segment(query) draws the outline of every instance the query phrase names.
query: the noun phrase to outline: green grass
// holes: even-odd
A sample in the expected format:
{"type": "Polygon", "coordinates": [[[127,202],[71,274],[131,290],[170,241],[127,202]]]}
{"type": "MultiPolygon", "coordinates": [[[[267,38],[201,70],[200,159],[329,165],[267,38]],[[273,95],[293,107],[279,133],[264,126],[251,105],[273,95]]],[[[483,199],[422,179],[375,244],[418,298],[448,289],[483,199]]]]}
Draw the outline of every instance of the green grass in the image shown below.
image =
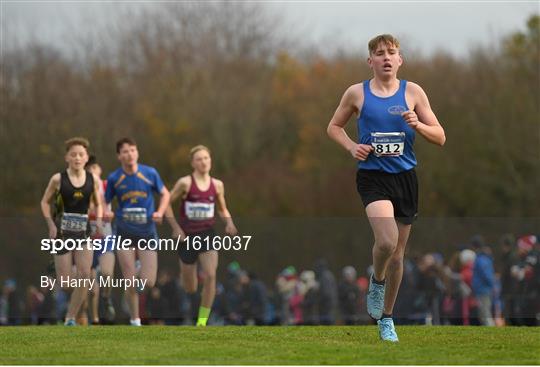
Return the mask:
{"type": "Polygon", "coordinates": [[[161,326],[151,326],[139,328],[123,326],[66,327],[60,326],[0,327],[0,364],[11,364],[185,364],[359,364],[501,364],[508,365],[540,363],[540,328],[437,327],[413,326],[398,327],[400,344],[383,343],[379,341],[376,326],[338,327],[211,327],[204,328],[161,326]]]}

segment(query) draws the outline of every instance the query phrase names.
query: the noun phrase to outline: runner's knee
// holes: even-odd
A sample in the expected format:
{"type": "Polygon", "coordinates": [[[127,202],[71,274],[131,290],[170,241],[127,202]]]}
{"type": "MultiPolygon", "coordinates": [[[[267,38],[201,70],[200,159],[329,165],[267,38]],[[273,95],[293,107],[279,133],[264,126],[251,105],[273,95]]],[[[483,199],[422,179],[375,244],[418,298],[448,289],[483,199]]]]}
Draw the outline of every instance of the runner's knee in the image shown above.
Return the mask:
{"type": "Polygon", "coordinates": [[[124,278],[131,278],[136,276],[136,270],[134,264],[130,265],[122,266],[122,274],[124,278]]]}
{"type": "Polygon", "coordinates": [[[69,294],[70,293],[74,290],[73,289],[70,285],[69,282],[63,281],[62,280],[62,276],[57,278],[57,282],[60,286],[60,289],[64,292],[69,294]]]}
{"type": "Polygon", "coordinates": [[[195,293],[197,290],[197,279],[191,276],[182,276],[181,282],[185,292],[190,293],[195,293]]]}
{"type": "Polygon", "coordinates": [[[112,277],[113,275],[113,273],[111,271],[107,270],[104,271],[103,268],[100,273],[101,277],[105,278],[112,277]]]}
{"type": "Polygon", "coordinates": [[[403,255],[401,252],[397,252],[391,257],[390,262],[390,264],[388,264],[394,268],[401,266],[402,266],[403,262],[403,255]]]}
{"type": "Polygon", "coordinates": [[[152,278],[147,278],[146,281],[147,281],[146,284],[146,288],[150,288],[154,287],[155,283],[155,277],[154,279],[152,278]]]}
{"type": "Polygon", "coordinates": [[[90,279],[91,277],[91,270],[89,269],[77,269],[77,277],[80,279],[90,279]]]}
{"type": "Polygon", "coordinates": [[[397,247],[397,236],[396,236],[385,234],[377,237],[375,245],[379,251],[389,254],[393,254],[395,251],[397,247]]]}
{"type": "Polygon", "coordinates": [[[205,283],[212,283],[216,281],[216,271],[214,270],[210,271],[205,271],[204,274],[204,279],[205,283]]]}

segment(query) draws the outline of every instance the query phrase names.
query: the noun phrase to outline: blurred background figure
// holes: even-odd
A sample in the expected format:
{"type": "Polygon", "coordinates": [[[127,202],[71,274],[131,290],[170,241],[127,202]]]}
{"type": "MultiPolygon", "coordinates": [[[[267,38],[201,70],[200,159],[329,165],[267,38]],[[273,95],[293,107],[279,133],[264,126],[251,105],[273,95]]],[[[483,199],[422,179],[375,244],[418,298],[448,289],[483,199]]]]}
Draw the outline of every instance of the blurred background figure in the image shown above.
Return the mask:
{"type": "Polygon", "coordinates": [[[264,284],[258,279],[254,273],[251,274],[244,270],[240,270],[237,274],[237,286],[239,299],[240,319],[242,324],[253,325],[264,325],[265,323],[266,308],[268,303],[266,288],[264,284]]]}
{"type": "Polygon", "coordinates": [[[368,290],[369,282],[368,277],[361,276],[357,279],[356,283],[360,292],[360,295],[358,301],[358,308],[360,313],[359,316],[359,324],[365,325],[367,324],[371,324],[373,321],[367,313],[367,309],[366,300],[368,290]]]}
{"type": "Polygon", "coordinates": [[[463,311],[464,301],[468,299],[472,291],[463,279],[461,272],[462,265],[460,257],[461,252],[457,250],[451,257],[444,269],[445,293],[442,306],[442,312],[444,316],[443,324],[458,325],[463,325],[464,315],[463,311]]]}
{"type": "Polygon", "coordinates": [[[245,325],[244,314],[245,313],[244,306],[244,297],[242,280],[243,282],[243,272],[236,264],[232,266],[235,269],[229,269],[229,275],[227,281],[227,285],[225,293],[225,308],[226,312],[225,319],[225,324],[230,325],[245,325]]]}
{"type": "Polygon", "coordinates": [[[148,324],[153,325],[164,325],[164,320],[166,309],[166,302],[163,298],[161,294],[160,288],[154,287],[150,289],[148,300],[146,304],[147,310],[146,314],[148,318],[148,324]]]}
{"type": "Polygon", "coordinates": [[[185,301],[186,295],[183,289],[180,285],[180,280],[179,276],[173,276],[169,269],[159,270],[156,286],[159,290],[159,297],[162,303],[159,307],[161,307],[161,314],[156,314],[154,309],[154,317],[163,318],[166,325],[180,325],[186,319],[182,312],[182,306],[185,301]]]}
{"type": "Polygon", "coordinates": [[[516,240],[513,234],[506,234],[499,239],[499,256],[496,265],[500,272],[501,293],[502,305],[502,312],[505,320],[505,324],[515,325],[515,321],[513,315],[513,311],[515,294],[516,288],[515,290],[516,281],[512,275],[512,266],[517,262],[516,245],[516,240]]]}
{"type": "Polygon", "coordinates": [[[22,311],[24,307],[24,300],[21,299],[17,286],[17,283],[15,279],[9,279],[4,282],[2,292],[0,298],[0,325],[20,325],[22,321],[22,311]]]}
{"type": "MultiPolygon", "coordinates": [[[[473,271],[476,254],[475,252],[469,249],[463,249],[460,254],[461,269],[460,272],[462,280],[464,281],[468,288],[472,290],[472,285],[473,271]]],[[[471,325],[471,320],[476,314],[476,302],[472,293],[468,296],[463,298],[462,311],[463,325],[471,325]]]]}
{"type": "Polygon", "coordinates": [[[443,294],[444,294],[444,285],[441,280],[442,270],[441,266],[433,254],[426,254],[420,258],[418,265],[419,273],[417,287],[418,292],[417,297],[417,301],[424,314],[425,324],[432,325],[441,325],[440,310],[440,306],[443,294]]]}
{"type": "Polygon", "coordinates": [[[335,316],[337,312],[338,298],[337,283],[333,274],[328,268],[327,261],[324,259],[320,259],[316,261],[314,268],[316,279],[319,285],[319,300],[318,304],[319,316],[319,323],[322,325],[330,325],[335,323],[335,316]]]}
{"type": "Polygon", "coordinates": [[[39,292],[43,295],[43,299],[39,306],[37,310],[37,324],[40,325],[44,324],[47,325],[53,325],[57,323],[56,314],[56,304],[53,291],[52,291],[47,288],[39,288],[39,292]]]}
{"type": "Polygon", "coordinates": [[[360,302],[361,292],[357,282],[357,273],[355,268],[351,266],[345,266],[342,271],[342,279],[339,285],[338,293],[341,316],[342,320],[345,325],[353,325],[358,324],[360,316],[360,302]]]}
{"type": "Polygon", "coordinates": [[[319,292],[319,286],[314,271],[310,270],[304,270],[300,276],[300,281],[299,294],[301,302],[302,320],[301,324],[306,325],[317,325],[319,322],[319,312],[318,308],[319,292]]]}
{"type": "Polygon", "coordinates": [[[32,285],[27,287],[26,301],[26,305],[27,313],[30,318],[30,324],[34,325],[38,324],[39,315],[39,311],[44,300],[44,296],[38,288],[32,285]]]}
{"type": "Polygon", "coordinates": [[[473,269],[472,289],[478,306],[478,315],[480,324],[486,326],[495,326],[492,309],[493,305],[493,299],[495,287],[495,274],[491,246],[484,243],[475,243],[476,256],[473,269]]]}
{"type": "Polygon", "coordinates": [[[294,320],[290,308],[290,300],[294,294],[298,279],[296,274],[296,270],[294,266],[288,266],[280,272],[277,278],[276,283],[276,287],[278,291],[279,297],[280,308],[281,322],[282,325],[287,325],[294,324],[294,320]]]}
{"type": "Polygon", "coordinates": [[[515,282],[518,296],[514,298],[512,313],[513,320],[515,325],[535,326],[538,322],[537,317],[539,310],[538,301],[540,289],[540,280],[539,261],[540,261],[537,236],[532,235],[528,235],[519,238],[517,242],[517,257],[516,262],[511,269],[511,274],[515,282]]]}

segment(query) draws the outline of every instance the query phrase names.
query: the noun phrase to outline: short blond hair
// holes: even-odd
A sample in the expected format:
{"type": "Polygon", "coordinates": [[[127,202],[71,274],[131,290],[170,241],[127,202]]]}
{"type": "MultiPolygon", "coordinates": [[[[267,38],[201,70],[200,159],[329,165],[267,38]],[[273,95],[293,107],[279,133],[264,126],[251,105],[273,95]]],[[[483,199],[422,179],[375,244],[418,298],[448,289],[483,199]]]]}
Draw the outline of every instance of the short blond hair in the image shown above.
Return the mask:
{"type": "Polygon", "coordinates": [[[211,152],[209,148],[203,145],[197,145],[190,150],[189,155],[190,161],[192,161],[195,154],[200,151],[203,150],[207,151],[210,156],[211,154],[211,152]]]}
{"type": "Polygon", "coordinates": [[[388,46],[393,46],[397,48],[401,47],[400,46],[399,41],[393,36],[389,34],[383,34],[375,37],[369,41],[368,45],[369,53],[370,55],[374,53],[377,49],[380,43],[381,44],[382,43],[388,46]]]}
{"type": "Polygon", "coordinates": [[[81,137],[74,137],[65,141],[65,149],[67,153],[73,146],[78,145],[83,146],[87,152],[90,145],[88,139],[81,137]]]}

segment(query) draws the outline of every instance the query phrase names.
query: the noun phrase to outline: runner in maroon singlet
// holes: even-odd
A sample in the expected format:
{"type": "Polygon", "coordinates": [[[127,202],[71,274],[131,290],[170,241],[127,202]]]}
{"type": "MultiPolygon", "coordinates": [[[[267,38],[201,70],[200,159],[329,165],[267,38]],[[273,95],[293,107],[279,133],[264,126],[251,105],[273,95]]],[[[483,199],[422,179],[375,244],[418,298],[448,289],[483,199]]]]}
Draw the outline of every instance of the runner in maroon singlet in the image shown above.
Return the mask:
{"type": "MultiPolygon", "coordinates": [[[[214,210],[217,193],[217,191],[212,179],[209,180],[209,186],[207,190],[202,191],[197,184],[197,180],[190,174],[191,182],[189,190],[185,198],[182,198],[180,209],[180,225],[186,234],[191,236],[195,235],[214,234],[213,227],[215,223],[214,210]]],[[[185,261],[192,263],[196,261],[195,257],[193,261],[185,261]]]]}
{"type": "Polygon", "coordinates": [[[225,223],[225,234],[232,236],[236,235],[237,231],[226,205],[223,182],[210,176],[211,162],[210,152],[207,147],[199,145],[191,149],[190,154],[191,164],[194,170],[192,174],[179,179],[171,192],[171,203],[178,198],[181,198],[180,214],[180,224],[176,222],[170,205],[167,211],[167,218],[173,230],[173,238],[189,236],[189,240],[179,247],[179,251],[182,286],[189,293],[195,293],[197,289],[197,259],[203,272],[203,284],[197,326],[206,326],[215,295],[216,281],[216,272],[218,261],[218,253],[212,247],[212,241],[216,234],[213,227],[215,223],[215,206],[217,202],[217,213],[225,223]],[[196,246],[195,238],[198,243],[196,246]]]}

